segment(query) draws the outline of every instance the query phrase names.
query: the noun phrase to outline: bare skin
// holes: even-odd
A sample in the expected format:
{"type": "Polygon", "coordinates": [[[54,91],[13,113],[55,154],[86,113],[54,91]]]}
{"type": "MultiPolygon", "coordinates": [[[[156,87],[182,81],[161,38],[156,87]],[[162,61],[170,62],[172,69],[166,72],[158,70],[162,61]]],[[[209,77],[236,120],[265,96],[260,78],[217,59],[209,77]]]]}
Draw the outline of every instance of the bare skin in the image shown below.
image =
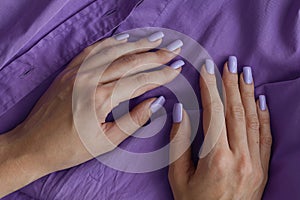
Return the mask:
{"type": "MultiPolygon", "coordinates": [[[[163,50],[155,52],[146,52],[160,45],[161,41],[149,42],[146,38],[130,44],[127,40],[118,41],[113,38],[109,38],[86,49],[72,61],[66,69],[59,75],[45,94],[41,98],[25,121],[12,131],[0,136],[0,198],[50,173],[77,165],[112,150],[140,127],[147,122],[151,115],[150,105],[157,98],[151,98],[142,102],[127,114],[117,120],[120,124],[125,123],[125,129],[121,129],[116,122],[105,122],[105,118],[110,111],[121,102],[140,95],[159,86],[171,81],[180,73],[181,68],[175,70],[169,67],[153,72],[141,72],[159,66],[170,61],[179,53],[180,49],[175,50],[174,53],[163,50]],[[76,75],[85,58],[87,66],[92,67],[103,68],[103,73],[100,79],[94,96],[87,96],[87,103],[94,101],[99,125],[107,140],[97,141],[97,135],[87,132],[87,137],[84,144],[78,133],[74,124],[72,105],[72,94],[76,75]],[[111,63],[106,69],[106,63],[111,63]]],[[[175,199],[260,199],[262,195],[267,179],[268,166],[270,155],[271,139],[268,109],[264,111],[259,110],[254,100],[253,85],[244,85],[242,77],[239,85],[237,75],[229,73],[226,64],[223,77],[228,96],[227,97],[226,124],[223,128],[217,144],[208,156],[200,160],[196,169],[192,164],[189,148],[180,158],[170,165],[169,178],[175,199]]],[[[224,117],[222,103],[217,93],[214,75],[209,75],[204,70],[200,82],[204,111],[204,132],[208,130],[209,119],[218,119],[212,123],[219,123],[224,117]]],[[[172,126],[171,138],[180,133],[179,139],[171,148],[171,156],[176,149],[182,148],[182,144],[189,145],[190,128],[188,115],[184,112],[183,121],[172,126]]],[[[93,77],[93,70],[82,77],[87,80],[93,77]]],[[[85,103],[77,109],[85,109],[85,103]]]]}
{"type": "MultiPolygon", "coordinates": [[[[268,108],[263,112],[255,101],[254,94],[254,87],[253,83],[248,85],[244,82],[242,73],[238,82],[238,75],[230,73],[226,63],[224,67],[223,76],[223,80],[226,93],[226,109],[224,112],[224,107],[217,90],[215,76],[207,73],[203,66],[200,79],[200,84],[203,109],[203,128],[206,135],[210,125],[213,128],[211,134],[218,134],[213,127],[222,127],[219,139],[209,154],[198,161],[197,167],[194,166],[191,160],[191,150],[190,148],[181,155],[180,158],[171,164],[169,170],[169,179],[175,200],[199,200],[206,199],[213,200],[217,199],[234,200],[239,200],[243,199],[248,200],[261,199],[267,181],[272,139],[271,135],[269,113],[268,108]]],[[[177,134],[179,139],[176,139],[171,147],[170,153],[170,157],[178,155],[178,149],[186,147],[190,145],[190,122],[187,114],[183,111],[183,119],[181,123],[174,123],[171,133],[171,140],[177,134]]]]}
{"type": "MultiPolygon", "coordinates": [[[[121,102],[140,95],[159,86],[172,81],[180,72],[182,68],[174,69],[168,66],[155,72],[139,72],[154,68],[170,61],[179,53],[180,49],[171,52],[164,50],[153,52],[147,51],[161,45],[162,39],[152,42],[145,38],[133,43],[126,40],[119,41],[114,38],[108,38],[86,49],[72,61],[69,65],[56,79],[48,90],[41,98],[25,121],[9,133],[0,136],[0,198],[34,181],[43,176],[53,172],[75,166],[112,150],[130,135],[147,122],[151,115],[150,105],[157,98],[150,98],[139,104],[129,113],[117,120],[126,122],[126,130],[122,129],[114,122],[105,122],[106,115],[121,102]],[[85,104],[95,100],[95,107],[99,124],[107,140],[97,141],[97,135],[87,132],[86,140],[84,145],[75,128],[72,109],[72,94],[75,77],[80,66],[86,58],[88,67],[106,68],[106,63],[112,62],[103,72],[98,84],[95,96],[87,97],[88,101],[81,104],[77,109],[85,109],[85,104]],[[114,99],[111,98],[114,92],[114,99]]],[[[94,75],[93,71],[83,74],[83,78],[92,78],[94,75]]]]}

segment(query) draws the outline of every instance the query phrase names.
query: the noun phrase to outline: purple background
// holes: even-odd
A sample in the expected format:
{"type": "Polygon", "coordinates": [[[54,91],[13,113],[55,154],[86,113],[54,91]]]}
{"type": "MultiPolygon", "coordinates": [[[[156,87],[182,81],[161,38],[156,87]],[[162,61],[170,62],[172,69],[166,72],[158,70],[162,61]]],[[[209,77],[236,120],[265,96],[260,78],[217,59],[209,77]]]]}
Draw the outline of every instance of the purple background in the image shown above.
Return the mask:
{"type": "MultiPolygon", "coordinates": [[[[244,64],[252,66],[257,95],[262,93],[266,94],[271,116],[271,124],[274,143],[272,153],[269,181],[263,199],[300,199],[300,147],[300,96],[299,92],[300,84],[300,0],[262,0],[258,1],[222,0],[207,1],[201,0],[146,0],[142,1],[108,0],[20,0],[16,1],[2,0],[0,6],[0,132],[4,133],[14,127],[24,119],[37,100],[47,88],[55,76],[65,67],[67,63],[85,47],[104,37],[110,36],[114,32],[119,32],[136,27],[163,27],[179,31],[195,39],[206,48],[220,69],[229,55],[236,55],[239,60],[239,72],[244,64]]],[[[140,174],[125,173],[114,170],[94,160],[79,166],[49,175],[8,196],[4,199],[157,199],[172,199],[167,177],[167,168],[155,172],[140,174]]],[[[146,147],[166,144],[169,137],[170,115],[166,127],[155,137],[144,140],[131,138],[122,144],[125,147],[134,144],[142,153],[146,147]]],[[[166,106],[168,113],[176,99],[163,88],[159,88],[131,102],[133,105],[145,98],[164,94],[168,98],[166,106]]],[[[198,92],[198,74],[192,67],[186,66],[182,72],[193,85],[194,89],[198,92]]],[[[196,142],[201,140],[201,130],[196,142]]]]}

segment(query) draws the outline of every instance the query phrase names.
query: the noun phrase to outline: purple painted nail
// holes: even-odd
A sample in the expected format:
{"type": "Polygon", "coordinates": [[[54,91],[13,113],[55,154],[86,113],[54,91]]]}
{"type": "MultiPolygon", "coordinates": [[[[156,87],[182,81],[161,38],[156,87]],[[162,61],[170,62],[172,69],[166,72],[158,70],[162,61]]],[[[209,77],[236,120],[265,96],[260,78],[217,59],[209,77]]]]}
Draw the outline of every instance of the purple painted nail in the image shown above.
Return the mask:
{"type": "Polygon", "coordinates": [[[266,99],[265,95],[259,95],[259,106],[262,111],[265,111],[266,109],[266,99]]]}
{"type": "Polygon", "coordinates": [[[174,62],[170,65],[171,68],[176,69],[177,69],[183,66],[184,64],[185,66],[185,62],[182,60],[178,60],[174,62]]]}
{"type": "Polygon", "coordinates": [[[210,74],[214,74],[214,62],[210,59],[206,59],[205,62],[206,71],[210,74]]]}
{"type": "Polygon", "coordinates": [[[183,114],[182,116],[182,111],[183,107],[181,103],[176,103],[175,105],[174,103],[173,112],[173,122],[176,123],[180,123],[182,120],[183,114]]]}
{"type": "Polygon", "coordinates": [[[164,37],[164,33],[160,31],[158,32],[156,32],[149,36],[148,39],[150,42],[154,42],[158,40],[163,38],[164,37]]]}
{"type": "Polygon", "coordinates": [[[150,107],[150,108],[152,112],[153,113],[157,112],[160,108],[162,108],[165,102],[165,98],[162,96],[161,96],[153,102],[150,107]]]}
{"type": "Polygon", "coordinates": [[[228,67],[230,72],[233,73],[237,73],[237,58],[234,56],[230,56],[228,60],[228,67]]]}
{"type": "Polygon", "coordinates": [[[129,34],[125,33],[123,34],[122,34],[115,36],[115,39],[119,41],[126,39],[127,39],[131,36],[129,34]]]}
{"type": "Polygon", "coordinates": [[[246,84],[252,84],[253,80],[251,67],[247,66],[243,68],[243,77],[246,84]]]}
{"type": "Polygon", "coordinates": [[[169,44],[166,48],[170,51],[175,51],[177,49],[182,47],[183,46],[183,42],[180,40],[175,40],[175,41],[169,44]]]}

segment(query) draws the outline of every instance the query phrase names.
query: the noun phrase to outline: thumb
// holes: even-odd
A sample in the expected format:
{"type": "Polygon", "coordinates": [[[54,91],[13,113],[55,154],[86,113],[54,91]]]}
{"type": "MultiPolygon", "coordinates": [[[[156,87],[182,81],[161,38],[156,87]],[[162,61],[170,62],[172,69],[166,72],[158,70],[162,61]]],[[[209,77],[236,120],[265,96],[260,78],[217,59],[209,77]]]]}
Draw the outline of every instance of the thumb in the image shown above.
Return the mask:
{"type": "Polygon", "coordinates": [[[146,124],[149,119],[150,119],[151,115],[162,107],[165,101],[165,98],[161,96],[162,97],[156,98],[151,98],[146,100],[139,104],[133,109],[131,111],[115,121],[116,122],[112,122],[104,123],[105,127],[108,127],[105,132],[105,133],[107,137],[115,146],[116,147],[118,145],[135,132],[145,124],[146,124]]]}
{"type": "Polygon", "coordinates": [[[194,171],[194,166],[191,159],[191,147],[190,149],[191,141],[191,129],[189,117],[182,107],[182,103],[174,104],[173,115],[173,124],[170,137],[171,137],[170,148],[170,157],[169,176],[170,182],[174,182],[174,181],[178,184],[182,183],[183,184],[187,182],[190,174],[194,171]]]}

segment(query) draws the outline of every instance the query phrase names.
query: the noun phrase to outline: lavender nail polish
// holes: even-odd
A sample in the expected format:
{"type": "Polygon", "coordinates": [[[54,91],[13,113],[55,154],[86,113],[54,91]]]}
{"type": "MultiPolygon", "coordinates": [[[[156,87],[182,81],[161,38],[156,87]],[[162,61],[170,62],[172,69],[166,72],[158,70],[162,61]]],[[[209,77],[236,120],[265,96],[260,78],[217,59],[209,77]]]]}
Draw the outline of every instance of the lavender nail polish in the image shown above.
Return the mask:
{"type": "Polygon", "coordinates": [[[162,96],[161,96],[153,102],[150,107],[150,108],[152,112],[153,113],[157,112],[160,108],[162,108],[165,102],[165,98],[162,96]]]}
{"type": "Polygon", "coordinates": [[[233,73],[237,73],[237,58],[234,56],[230,56],[228,60],[228,67],[230,72],[233,73]]]}
{"type": "Polygon", "coordinates": [[[164,37],[164,33],[160,31],[158,32],[156,32],[151,35],[148,37],[148,41],[153,42],[157,41],[158,40],[163,38],[164,37]]]}
{"type": "Polygon", "coordinates": [[[210,74],[214,74],[214,62],[210,59],[206,59],[205,62],[206,71],[210,74]]]}
{"type": "Polygon", "coordinates": [[[176,123],[180,123],[182,121],[183,113],[182,115],[183,105],[180,103],[176,103],[175,105],[174,103],[173,112],[173,122],[176,123]]]}
{"type": "Polygon", "coordinates": [[[247,66],[243,68],[243,77],[246,84],[252,84],[253,80],[251,67],[247,66]]]}
{"type": "Polygon", "coordinates": [[[183,66],[184,64],[185,66],[185,62],[182,60],[178,60],[174,62],[170,65],[171,68],[176,69],[177,69],[183,66]]]}
{"type": "Polygon", "coordinates": [[[262,111],[265,111],[266,109],[266,99],[265,95],[259,95],[259,106],[262,111]]]}
{"type": "Polygon", "coordinates": [[[180,40],[175,40],[175,41],[171,43],[166,47],[169,51],[173,51],[177,50],[177,49],[182,47],[183,46],[183,42],[180,40]]]}
{"type": "Polygon", "coordinates": [[[125,33],[123,34],[122,34],[115,36],[115,39],[119,41],[127,39],[131,36],[130,35],[126,33],[125,33]]]}

